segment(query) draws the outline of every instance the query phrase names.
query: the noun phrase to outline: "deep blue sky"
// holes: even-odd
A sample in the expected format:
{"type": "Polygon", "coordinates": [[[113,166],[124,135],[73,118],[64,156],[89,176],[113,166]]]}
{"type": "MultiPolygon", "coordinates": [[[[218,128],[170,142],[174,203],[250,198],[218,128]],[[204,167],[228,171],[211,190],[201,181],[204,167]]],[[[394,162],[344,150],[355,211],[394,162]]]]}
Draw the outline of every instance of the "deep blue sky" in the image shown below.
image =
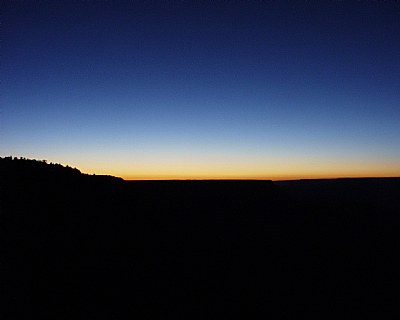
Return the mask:
{"type": "Polygon", "coordinates": [[[400,175],[400,2],[287,2],[237,1],[227,2],[163,1],[159,2],[75,1],[8,1],[4,6],[2,19],[0,145],[1,156],[10,155],[49,160],[75,166],[86,172],[106,173],[131,178],[295,178],[344,176],[400,175]]]}

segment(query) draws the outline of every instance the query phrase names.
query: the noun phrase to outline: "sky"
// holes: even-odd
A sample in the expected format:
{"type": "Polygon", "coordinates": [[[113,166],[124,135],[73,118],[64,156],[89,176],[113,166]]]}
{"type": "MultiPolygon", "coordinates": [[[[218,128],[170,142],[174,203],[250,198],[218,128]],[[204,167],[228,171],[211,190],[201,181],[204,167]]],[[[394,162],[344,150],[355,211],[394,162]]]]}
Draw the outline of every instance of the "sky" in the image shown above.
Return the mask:
{"type": "Polygon", "coordinates": [[[400,2],[328,1],[324,2],[280,1],[98,1],[7,1],[2,4],[1,55],[0,155],[42,159],[78,168],[85,173],[108,174],[130,179],[284,179],[382,176],[400,176],[400,2]]]}

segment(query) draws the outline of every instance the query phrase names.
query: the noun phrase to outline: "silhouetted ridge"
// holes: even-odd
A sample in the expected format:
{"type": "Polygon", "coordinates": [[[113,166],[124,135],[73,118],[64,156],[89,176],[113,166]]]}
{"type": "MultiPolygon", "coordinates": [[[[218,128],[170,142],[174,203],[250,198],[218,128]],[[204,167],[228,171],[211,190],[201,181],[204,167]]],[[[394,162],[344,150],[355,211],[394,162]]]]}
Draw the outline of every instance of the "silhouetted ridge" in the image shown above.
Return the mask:
{"type": "MultiPolygon", "coordinates": [[[[38,160],[23,158],[15,158],[11,157],[0,157],[0,174],[3,179],[23,180],[39,178],[42,179],[52,179],[56,178],[67,179],[72,179],[82,175],[88,176],[87,174],[83,174],[78,169],[56,163],[48,163],[47,160],[38,160]]],[[[98,175],[93,175],[94,177],[102,179],[122,179],[117,177],[98,175]]]]}
{"type": "Polygon", "coordinates": [[[14,178],[39,176],[40,177],[53,175],[66,176],[75,176],[81,174],[81,173],[78,169],[69,167],[70,166],[64,166],[60,164],[49,163],[45,160],[39,160],[11,157],[0,158],[0,168],[2,176],[7,176],[12,174],[14,178]]]}
{"type": "Polygon", "coordinates": [[[191,319],[258,318],[296,318],[300,313],[324,318],[328,312],[340,319],[342,315],[386,317],[398,308],[398,298],[391,292],[399,289],[395,279],[400,268],[398,260],[400,220],[398,206],[400,196],[399,179],[275,182],[267,181],[125,181],[115,177],[85,175],[76,169],[34,160],[0,158],[0,220],[2,289],[7,296],[1,311],[13,319],[27,319],[44,314],[53,319],[115,319],[142,318],[141,314],[157,319],[191,319]]]}

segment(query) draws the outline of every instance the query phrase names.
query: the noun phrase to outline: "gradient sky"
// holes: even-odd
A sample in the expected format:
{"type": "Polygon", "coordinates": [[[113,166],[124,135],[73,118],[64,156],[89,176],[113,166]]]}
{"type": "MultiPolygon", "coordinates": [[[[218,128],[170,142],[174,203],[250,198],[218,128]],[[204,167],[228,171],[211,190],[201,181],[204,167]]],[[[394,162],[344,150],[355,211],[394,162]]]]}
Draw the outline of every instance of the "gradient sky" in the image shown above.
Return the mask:
{"type": "Polygon", "coordinates": [[[0,154],[47,160],[79,168],[83,172],[121,176],[127,179],[226,178],[276,179],[364,176],[400,176],[400,2],[300,2],[225,1],[216,3],[203,1],[121,2],[105,1],[9,1],[2,5],[0,154]]]}

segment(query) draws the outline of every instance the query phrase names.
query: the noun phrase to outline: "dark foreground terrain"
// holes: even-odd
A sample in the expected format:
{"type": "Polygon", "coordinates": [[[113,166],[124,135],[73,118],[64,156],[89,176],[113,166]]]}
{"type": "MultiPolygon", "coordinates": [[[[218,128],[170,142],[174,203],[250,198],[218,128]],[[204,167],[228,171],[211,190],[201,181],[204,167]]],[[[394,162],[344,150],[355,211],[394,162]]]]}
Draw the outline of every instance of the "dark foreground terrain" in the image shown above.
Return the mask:
{"type": "Polygon", "coordinates": [[[400,179],[350,179],[273,182],[269,181],[126,181],[113,177],[85,175],[74,169],[37,161],[5,158],[0,160],[1,257],[2,319],[193,319],[261,318],[294,319],[316,316],[323,319],[329,316],[363,318],[368,315],[383,319],[397,319],[399,315],[399,275],[400,179]]]}

